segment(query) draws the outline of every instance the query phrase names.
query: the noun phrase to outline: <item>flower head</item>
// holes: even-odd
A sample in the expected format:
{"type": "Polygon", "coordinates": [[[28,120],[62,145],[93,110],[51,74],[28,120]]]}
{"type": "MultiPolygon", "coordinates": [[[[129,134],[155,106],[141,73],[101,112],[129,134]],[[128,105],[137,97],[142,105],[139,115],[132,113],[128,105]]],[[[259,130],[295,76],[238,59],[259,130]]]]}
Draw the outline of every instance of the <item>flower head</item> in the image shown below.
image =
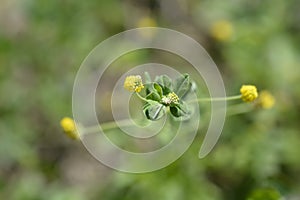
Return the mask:
{"type": "Polygon", "coordinates": [[[162,100],[161,100],[163,104],[169,105],[171,104],[175,104],[179,103],[179,97],[173,92],[169,93],[168,95],[164,96],[163,96],[162,100]]]}
{"type": "Polygon", "coordinates": [[[226,20],[221,20],[216,22],[212,25],[210,32],[212,37],[216,39],[216,40],[223,41],[227,41],[232,37],[233,33],[233,28],[232,23],[226,20]]]}
{"type": "Polygon", "coordinates": [[[63,130],[67,136],[71,138],[76,140],[79,139],[79,136],[77,132],[76,127],[74,120],[68,117],[64,117],[60,122],[61,126],[63,129],[63,130]]]}
{"type": "Polygon", "coordinates": [[[156,21],[154,21],[156,20],[150,17],[142,17],[142,18],[138,20],[137,25],[139,28],[144,27],[156,27],[157,25],[156,21]]]}
{"type": "Polygon", "coordinates": [[[142,84],[142,79],[140,75],[130,75],[132,76],[127,76],[124,82],[124,88],[131,92],[141,92],[141,91],[144,87],[143,82],[142,84]]]}
{"type": "Polygon", "coordinates": [[[241,96],[242,100],[246,102],[251,102],[255,100],[258,96],[257,88],[253,85],[244,85],[240,88],[241,96]]]}
{"type": "Polygon", "coordinates": [[[146,16],[141,18],[136,22],[136,26],[141,29],[138,30],[138,31],[142,38],[148,39],[153,38],[156,34],[156,29],[144,29],[144,27],[157,27],[157,23],[155,19],[149,16],[146,16]]]}
{"type": "Polygon", "coordinates": [[[275,99],[273,95],[268,91],[264,90],[265,91],[261,91],[257,102],[258,102],[258,105],[265,109],[269,109],[273,107],[275,103],[275,99]]]}

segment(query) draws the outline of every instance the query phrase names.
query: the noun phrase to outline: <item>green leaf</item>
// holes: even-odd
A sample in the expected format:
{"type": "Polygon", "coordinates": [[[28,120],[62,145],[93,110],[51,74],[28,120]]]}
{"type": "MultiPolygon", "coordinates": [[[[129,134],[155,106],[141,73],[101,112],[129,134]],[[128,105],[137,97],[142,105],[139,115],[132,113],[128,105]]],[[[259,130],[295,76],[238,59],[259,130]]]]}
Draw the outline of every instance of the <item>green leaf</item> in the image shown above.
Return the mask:
{"type": "Polygon", "coordinates": [[[191,114],[191,112],[188,105],[186,103],[182,102],[180,104],[170,107],[170,111],[173,116],[178,118],[179,117],[183,117],[184,120],[189,118],[191,114]]]}
{"type": "Polygon", "coordinates": [[[192,92],[196,92],[197,90],[197,85],[195,81],[191,81],[191,88],[190,88],[192,92]]]}
{"type": "Polygon", "coordinates": [[[144,85],[145,87],[146,95],[146,99],[152,100],[155,101],[160,101],[162,96],[161,93],[162,93],[161,89],[159,85],[155,83],[148,83],[144,85]]]}
{"type": "Polygon", "coordinates": [[[163,117],[165,113],[165,106],[155,101],[149,101],[144,105],[143,110],[144,113],[147,118],[147,119],[152,120],[157,120],[163,117]]]}
{"type": "Polygon", "coordinates": [[[147,72],[144,73],[145,83],[151,83],[152,81],[149,73],[147,72]]]}
{"type": "Polygon", "coordinates": [[[174,83],[174,91],[178,96],[180,98],[184,97],[185,94],[190,90],[191,86],[191,84],[190,79],[188,74],[183,74],[183,75],[176,79],[174,83]]]}
{"type": "Polygon", "coordinates": [[[160,96],[161,98],[163,95],[163,91],[160,85],[156,83],[153,83],[153,86],[154,88],[160,96]]]}
{"type": "Polygon", "coordinates": [[[166,95],[173,91],[172,81],[167,75],[163,75],[161,76],[157,76],[155,80],[155,82],[156,82],[161,85],[161,86],[163,90],[163,95],[166,95]]]}

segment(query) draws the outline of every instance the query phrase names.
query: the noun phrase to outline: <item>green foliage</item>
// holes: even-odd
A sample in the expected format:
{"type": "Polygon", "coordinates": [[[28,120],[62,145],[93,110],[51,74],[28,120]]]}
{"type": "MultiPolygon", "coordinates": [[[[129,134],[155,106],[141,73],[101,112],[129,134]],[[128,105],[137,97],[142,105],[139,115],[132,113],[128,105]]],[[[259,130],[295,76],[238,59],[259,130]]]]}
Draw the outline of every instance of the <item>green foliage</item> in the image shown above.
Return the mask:
{"type": "Polygon", "coordinates": [[[249,200],[280,200],[282,198],[280,194],[277,190],[270,188],[264,188],[262,189],[258,189],[252,192],[248,198],[246,199],[249,200]]]}
{"type": "Polygon", "coordinates": [[[183,75],[177,78],[174,82],[174,92],[179,96],[177,97],[182,98],[190,91],[191,85],[192,84],[190,80],[190,76],[187,74],[183,74],[183,75]]]}
{"type": "Polygon", "coordinates": [[[154,82],[156,82],[162,87],[163,91],[163,95],[166,95],[172,92],[173,90],[172,80],[167,76],[165,75],[160,75],[162,76],[157,76],[154,82]]]}
{"type": "Polygon", "coordinates": [[[156,83],[148,83],[146,84],[145,85],[146,95],[146,99],[155,101],[160,102],[162,97],[162,88],[156,83]]]}
{"type": "Polygon", "coordinates": [[[190,109],[188,105],[186,103],[182,101],[181,103],[170,107],[170,112],[171,112],[173,116],[178,117],[183,117],[183,119],[188,119],[190,114],[190,109]]]}
{"type": "Polygon", "coordinates": [[[145,86],[146,95],[145,98],[147,101],[143,108],[143,111],[148,120],[158,120],[163,117],[166,112],[166,109],[169,109],[172,116],[176,118],[184,119],[188,119],[191,113],[189,107],[183,100],[184,96],[188,94],[189,91],[191,91],[191,86],[192,84],[187,73],[179,77],[172,83],[172,80],[166,75],[160,75],[155,78],[155,82],[151,83],[151,79],[148,73],[146,71],[145,76],[146,83],[145,86]]]}
{"type": "Polygon", "coordinates": [[[165,112],[164,105],[163,105],[156,101],[148,100],[148,102],[144,105],[143,110],[146,117],[151,120],[158,120],[164,116],[165,112]]]}
{"type": "MultiPolygon", "coordinates": [[[[300,136],[299,132],[300,106],[300,56],[300,39],[299,0],[255,0],[251,1],[241,0],[226,1],[216,0],[164,1],[152,0],[147,1],[93,0],[86,1],[76,0],[36,0],[22,1],[1,0],[0,13],[0,186],[0,199],[15,200],[21,199],[30,200],[130,200],[134,199],[149,200],[158,199],[169,200],[245,200],[251,198],[277,199],[279,192],[264,189],[266,185],[278,190],[283,199],[299,199],[300,193],[300,136]],[[137,27],[140,21],[146,17],[151,18],[160,26],[177,30],[191,36],[203,45],[219,68],[224,80],[227,95],[236,94],[241,84],[256,84],[259,91],[265,89],[270,90],[276,99],[275,107],[270,110],[257,109],[250,113],[227,117],[219,142],[207,158],[199,160],[197,155],[210,118],[210,106],[206,103],[199,104],[201,117],[198,134],[192,146],[181,158],[166,168],[156,172],[139,175],[121,173],[104,167],[89,155],[82,144],[70,141],[63,134],[59,126],[59,122],[63,116],[72,116],[72,87],[77,70],[84,59],[95,46],[105,39],[124,30],[137,27]],[[226,41],[219,41],[212,37],[210,30],[213,24],[220,20],[225,20],[232,25],[232,36],[226,41]]],[[[186,92],[192,79],[197,83],[197,96],[202,97],[209,97],[209,93],[200,75],[187,62],[175,55],[148,49],[129,53],[116,60],[105,74],[104,78],[112,83],[132,67],[155,61],[169,65],[181,73],[189,73],[191,77],[180,76],[176,83],[163,76],[155,80],[145,74],[145,84],[150,95],[146,98],[154,102],[143,106],[160,105],[161,97],[173,91],[181,98],[187,98],[186,92]],[[153,86],[153,81],[160,86],[153,86]]],[[[112,120],[110,105],[112,86],[105,84],[105,90],[100,96],[95,107],[100,110],[99,115],[108,121],[112,120]]],[[[124,148],[138,141],[129,143],[118,129],[106,135],[113,135],[124,148]]],[[[187,112],[183,101],[178,109],[176,105],[169,109],[171,114],[177,116],[187,112]]],[[[170,141],[174,134],[173,124],[167,124],[169,131],[162,135],[170,141]]],[[[155,118],[155,109],[148,108],[148,118],[155,118]]],[[[168,110],[163,109],[157,117],[167,114],[168,110]]],[[[144,115],[139,108],[140,116],[144,115]]]]}

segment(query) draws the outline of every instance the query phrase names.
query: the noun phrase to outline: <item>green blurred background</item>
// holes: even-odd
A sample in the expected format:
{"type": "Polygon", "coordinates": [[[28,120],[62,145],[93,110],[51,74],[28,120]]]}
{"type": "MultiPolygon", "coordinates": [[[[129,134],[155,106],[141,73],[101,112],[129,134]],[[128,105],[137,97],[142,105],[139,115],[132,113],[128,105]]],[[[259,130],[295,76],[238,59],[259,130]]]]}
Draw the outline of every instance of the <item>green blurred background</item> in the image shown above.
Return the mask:
{"type": "MultiPolygon", "coordinates": [[[[0,7],[0,199],[44,200],[122,199],[127,200],[138,199],[147,200],[158,199],[169,200],[194,199],[208,200],[279,199],[278,193],[290,200],[300,200],[300,102],[300,69],[299,65],[300,39],[300,1],[294,0],[230,0],[226,1],[220,0],[118,0],[1,0],[0,7]],[[174,29],[192,37],[204,46],[216,63],[221,71],[228,94],[236,94],[241,84],[250,83],[257,85],[259,90],[270,90],[277,100],[275,106],[270,110],[257,109],[252,112],[228,117],[221,138],[211,154],[202,160],[197,157],[205,129],[205,125],[189,150],[178,160],[171,165],[159,171],[140,175],[127,174],[114,171],[102,165],[91,156],[80,142],[72,141],[63,134],[59,125],[60,119],[65,116],[72,116],[72,89],[74,79],[81,63],[88,54],[98,43],[111,36],[125,30],[144,26],[158,26],[174,29]]],[[[129,67],[146,60],[147,54],[140,53],[125,60],[129,67]]],[[[171,60],[170,56],[157,54],[152,57],[152,61],[171,60]]],[[[108,78],[116,76],[116,73],[107,74],[108,78]]]]}

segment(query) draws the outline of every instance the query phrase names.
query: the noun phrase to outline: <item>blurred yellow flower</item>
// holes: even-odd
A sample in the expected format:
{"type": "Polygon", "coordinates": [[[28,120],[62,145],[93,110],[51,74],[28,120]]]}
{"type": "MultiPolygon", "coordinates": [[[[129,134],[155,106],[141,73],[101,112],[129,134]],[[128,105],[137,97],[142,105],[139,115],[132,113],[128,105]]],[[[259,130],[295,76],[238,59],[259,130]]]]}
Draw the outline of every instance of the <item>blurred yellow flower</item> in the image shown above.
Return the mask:
{"type": "Polygon", "coordinates": [[[212,26],[210,32],[211,36],[217,40],[222,41],[227,41],[232,37],[233,33],[233,27],[232,23],[226,20],[222,20],[215,22],[212,26]]]}
{"type": "Polygon", "coordinates": [[[79,136],[77,132],[76,127],[74,120],[68,117],[64,117],[60,122],[60,124],[64,131],[66,135],[72,139],[78,140],[79,138],[79,136]]]}
{"type": "Polygon", "coordinates": [[[244,85],[240,88],[241,96],[242,100],[246,102],[251,102],[255,100],[258,96],[258,94],[256,86],[252,85],[244,85]]]}
{"type": "MultiPolygon", "coordinates": [[[[138,28],[151,27],[157,27],[157,23],[154,18],[148,17],[144,17],[140,18],[136,23],[136,25],[138,28]]],[[[142,37],[146,38],[147,39],[153,38],[156,34],[156,29],[140,29],[139,31],[142,37]]]]}
{"type": "Polygon", "coordinates": [[[156,27],[157,25],[156,21],[152,18],[150,17],[142,17],[142,18],[138,20],[137,25],[137,27],[141,28],[142,27],[156,27]]]}
{"type": "Polygon", "coordinates": [[[273,95],[268,91],[264,90],[265,91],[261,91],[258,99],[258,105],[265,109],[269,109],[273,107],[275,103],[275,99],[273,95]]]}
{"type": "Polygon", "coordinates": [[[130,75],[132,76],[127,76],[124,82],[124,88],[131,92],[140,92],[144,87],[144,85],[143,85],[141,76],[137,75],[130,75]]]}

